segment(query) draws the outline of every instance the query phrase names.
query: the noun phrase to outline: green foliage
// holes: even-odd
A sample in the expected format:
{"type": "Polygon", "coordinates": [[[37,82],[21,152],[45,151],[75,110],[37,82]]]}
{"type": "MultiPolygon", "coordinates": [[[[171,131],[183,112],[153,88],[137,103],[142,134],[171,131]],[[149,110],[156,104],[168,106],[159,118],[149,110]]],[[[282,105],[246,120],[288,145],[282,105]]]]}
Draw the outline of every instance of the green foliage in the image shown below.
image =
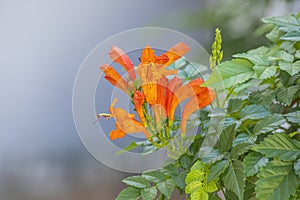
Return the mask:
{"type": "MultiPolygon", "coordinates": [[[[178,190],[182,194],[187,194],[188,198],[194,200],[219,200],[220,192],[228,200],[295,200],[300,199],[300,52],[300,15],[293,14],[285,17],[274,17],[264,18],[263,22],[268,23],[265,29],[266,38],[270,40],[269,44],[233,56],[231,60],[221,62],[222,56],[220,31],[216,31],[216,38],[212,48],[211,63],[212,74],[208,78],[205,84],[215,90],[218,96],[213,106],[213,111],[220,110],[224,113],[224,119],[213,123],[211,119],[214,113],[210,114],[209,109],[203,109],[196,115],[191,126],[199,126],[199,134],[192,142],[188,150],[171,164],[154,171],[143,172],[140,176],[129,177],[122,181],[129,186],[118,195],[117,199],[170,199],[174,190],[178,190]],[[207,146],[207,142],[214,139],[216,142],[211,146],[207,146]]],[[[199,74],[193,74],[190,69],[188,73],[179,75],[188,80],[190,76],[199,76],[199,74]]]]}

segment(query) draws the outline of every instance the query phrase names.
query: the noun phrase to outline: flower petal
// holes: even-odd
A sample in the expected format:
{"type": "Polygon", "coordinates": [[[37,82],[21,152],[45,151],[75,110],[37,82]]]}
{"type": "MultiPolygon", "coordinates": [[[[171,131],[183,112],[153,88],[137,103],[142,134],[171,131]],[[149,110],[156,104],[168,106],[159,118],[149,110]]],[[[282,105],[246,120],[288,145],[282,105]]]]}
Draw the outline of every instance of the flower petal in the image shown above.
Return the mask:
{"type": "Polygon", "coordinates": [[[141,121],[145,126],[146,121],[145,118],[143,111],[143,107],[142,107],[145,101],[145,97],[143,93],[140,91],[135,91],[134,96],[134,103],[137,114],[138,114],[141,121]]]}
{"type": "Polygon", "coordinates": [[[165,63],[165,66],[168,66],[187,53],[190,49],[188,45],[182,42],[181,42],[177,44],[171,48],[166,52],[166,56],[167,55],[169,59],[167,63],[165,63]]]}
{"type": "Polygon", "coordinates": [[[109,53],[111,60],[118,63],[124,67],[127,71],[131,80],[135,80],[136,78],[135,72],[134,70],[134,66],[132,62],[125,52],[121,49],[115,46],[113,46],[110,51],[109,53]]]}

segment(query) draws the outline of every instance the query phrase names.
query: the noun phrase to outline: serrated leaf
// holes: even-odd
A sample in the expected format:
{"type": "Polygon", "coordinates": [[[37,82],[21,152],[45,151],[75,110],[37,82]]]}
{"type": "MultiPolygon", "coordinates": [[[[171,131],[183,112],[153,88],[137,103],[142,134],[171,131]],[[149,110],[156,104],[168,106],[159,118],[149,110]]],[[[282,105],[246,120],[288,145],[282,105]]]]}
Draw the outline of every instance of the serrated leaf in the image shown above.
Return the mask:
{"type": "Polygon", "coordinates": [[[230,99],[229,102],[228,107],[228,111],[229,113],[233,113],[239,111],[243,106],[244,101],[240,99],[230,99]]]}
{"type": "Polygon", "coordinates": [[[252,68],[254,69],[257,76],[257,78],[262,80],[267,79],[274,76],[276,73],[277,67],[275,66],[260,65],[256,65],[252,68]]]}
{"type": "Polygon", "coordinates": [[[180,158],[179,160],[180,164],[183,168],[184,169],[188,169],[192,166],[193,162],[192,160],[188,155],[184,154],[180,157],[180,158]]]}
{"type": "Polygon", "coordinates": [[[177,175],[178,173],[178,169],[173,165],[175,164],[171,164],[167,166],[162,168],[161,171],[163,173],[166,175],[171,175],[169,176],[173,175],[177,175]]]}
{"type": "Polygon", "coordinates": [[[245,173],[247,177],[252,176],[256,174],[257,174],[261,167],[265,166],[268,162],[268,158],[262,157],[264,156],[258,153],[253,152],[253,153],[248,154],[244,159],[245,171],[245,173]]]}
{"type": "Polygon", "coordinates": [[[168,179],[167,181],[159,183],[157,185],[158,190],[169,199],[170,199],[171,196],[173,191],[175,188],[175,184],[172,179],[168,179]]]}
{"type": "Polygon", "coordinates": [[[219,88],[221,86],[220,85],[224,84],[225,88],[229,88],[237,84],[243,83],[244,82],[250,79],[254,75],[254,71],[252,68],[253,64],[250,62],[244,59],[234,59],[230,61],[223,62],[219,65],[217,67],[213,72],[206,82],[207,85],[214,88],[215,87],[219,88]]]}
{"type": "Polygon", "coordinates": [[[154,200],[157,195],[157,191],[156,187],[152,187],[150,188],[146,188],[141,190],[141,196],[143,200],[154,200]]]}
{"type": "Polygon", "coordinates": [[[288,162],[284,162],[276,160],[269,162],[266,166],[261,169],[258,175],[258,180],[256,183],[256,190],[257,194],[256,195],[259,200],[288,200],[291,195],[295,194],[296,188],[300,182],[299,177],[296,176],[292,168],[292,164],[288,162]]]}
{"type": "Polygon", "coordinates": [[[229,190],[230,190],[235,193],[240,200],[243,200],[245,183],[245,179],[243,163],[241,161],[237,160],[235,161],[233,161],[231,165],[227,168],[222,178],[223,181],[226,189],[229,190]]]}
{"type": "Polygon", "coordinates": [[[284,115],[287,119],[289,122],[300,124],[300,111],[296,111],[296,112],[289,113],[284,115]]]}
{"type": "Polygon", "coordinates": [[[241,155],[247,152],[247,150],[248,152],[250,148],[254,146],[254,144],[248,143],[240,143],[238,144],[232,148],[230,155],[231,158],[234,159],[238,159],[240,155],[241,155]]]}
{"type": "Polygon", "coordinates": [[[204,192],[206,191],[201,190],[197,192],[191,194],[191,200],[209,200],[209,196],[208,193],[204,192]]]}
{"type": "Polygon", "coordinates": [[[241,133],[243,134],[239,134],[238,137],[237,135],[233,142],[233,147],[234,147],[238,144],[243,143],[247,143],[254,144],[257,139],[257,136],[249,136],[249,135],[245,133],[241,133]]]}
{"type": "Polygon", "coordinates": [[[187,174],[188,173],[184,171],[180,173],[176,176],[173,176],[172,178],[174,182],[179,188],[184,190],[185,186],[186,186],[185,181],[187,174]]]}
{"type": "Polygon", "coordinates": [[[197,170],[191,170],[187,175],[185,181],[185,182],[187,185],[191,183],[192,182],[196,181],[200,181],[200,182],[204,180],[206,172],[205,174],[205,171],[197,170]]]}
{"type": "Polygon", "coordinates": [[[217,148],[222,152],[225,152],[231,149],[232,148],[232,144],[236,131],[236,125],[235,123],[231,125],[230,126],[225,128],[222,132],[220,136],[217,144],[217,148]]]}
{"type": "Polygon", "coordinates": [[[133,176],[126,178],[122,180],[122,182],[129,186],[132,186],[138,188],[146,188],[151,187],[150,183],[144,178],[140,176],[133,176]]]}
{"type": "Polygon", "coordinates": [[[264,133],[269,132],[274,130],[284,123],[285,123],[285,119],[280,115],[276,114],[272,114],[274,115],[268,116],[266,117],[257,122],[257,124],[255,126],[253,131],[255,135],[258,135],[264,133]]]}
{"type": "Polygon", "coordinates": [[[300,159],[298,159],[294,164],[294,168],[295,172],[298,176],[300,179],[300,159]]]}
{"type": "Polygon", "coordinates": [[[255,120],[263,118],[269,115],[270,114],[269,112],[264,106],[260,105],[250,105],[241,110],[240,114],[240,118],[243,120],[249,119],[253,119],[255,120]]]}
{"type": "Polygon", "coordinates": [[[292,76],[300,72],[300,61],[297,61],[293,63],[285,61],[280,61],[279,64],[280,69],[285,71],[289,73],[292,76]]]}
{"type": "Polygon", "coordinates": [[[259,144],[258,145],[253,147],[252,150],[256,151],[265,155],[268,157],[276,157],[282,160],[287,161],[295,160],[300,154],[300,145],[291,139],[287,134],[283,133],[279,133],[277,134],[271,135],[268,137],[264,139],[264,141],[259,144]]]}
{"type": "Polygon", "coordinates": [[[212,164],[219,160],[221,160],[225,155],[220,153],[218,150],[214,149],[213,149],[203,156],[201,156],[202,160],[202,162],[209,165],[210,164],[212,164]]]}
{"type": "Polygon", "coordinates": [[[229,162],[226,160],[222,160],[224,161],[221,161],[213,165],[210,170],[207,180],[207,184],[208,183],[216,179],[226,170],[229,165],[229,162]]]}
{"type": "Polygon", "coordinates": [[[163,173],[159,171],[147,171],[143,173],[142,176],[144,178],[149,181],[150,181],[154,183],[156,183],[160,182],[165,181],[165,177],[163,173]]]}
{"type": "Polygon", "coordinates": [[[279,16],[263,18],[262,21],[265,23],[271,23],[277,26],[278,26],[279,30],[286,31],[284,32],[296,31],[300,29],[300,22],[299,18],[296,14],[292,14],[288,16],[279,16]]]}
{"type": "Polygon", "coordinates": [[[275,95],[274,91],[266,91],[264,92],[259,91],[251,93],[249,97],[249,101],[253,104],[258,104],[262,105],[266,107],[269,107],[275,97],[275,95]]]}
{"type": "Polygon", "coordinates": [[[281,102],[287,104],[285,105],[290,105],[294,97],[294,96],[298,90],[299,88],[299,86],[295,85],[296,86],[291,86],[287,88],[282,88],[278,90],[277,96],[277,100],[281,102]]]}
{"type": "Polygon", "coordinates": [[[117,195],[116,200],[138,200],[141,194],[141,192],[138,188],[132,187],[128,187],[126,188],[120,192],[118,196],[117,195]]]}
{"type": "Polygon", "coordinates": [[[258,65],[265,65],[267,66],[269,64],[267,59],[261,54],[253,53],[249,53],[249,52],[247,53],[243,53],[234,55],[233,57],[238,58],[243,58],[248,60],[252,62],[255,66],[258,65]]]}

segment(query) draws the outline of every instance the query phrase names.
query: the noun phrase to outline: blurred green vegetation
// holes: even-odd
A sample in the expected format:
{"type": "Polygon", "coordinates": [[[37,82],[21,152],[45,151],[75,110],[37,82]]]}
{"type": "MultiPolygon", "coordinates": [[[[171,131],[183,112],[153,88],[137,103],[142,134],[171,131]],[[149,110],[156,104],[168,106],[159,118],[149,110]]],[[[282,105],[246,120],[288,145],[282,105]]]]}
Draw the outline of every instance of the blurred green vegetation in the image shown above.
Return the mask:
{"type": "Polygon", "coordinates": [[[243,52],[261,45],[269,43],[268,42],[265,37],[260,37],[261,34],[258,28],[261,24],[261,18],[271,15],[281,15],[291,11],[295,0],[245,0],[241,1],[237,0],[203,0],[203,6],[199,10],[190,12],[189,14],[184,17],[183,21],[186,26],[191,29],[209,29],[210,40],[209,40],[203,44],[206,49],[210,50],[214,35],[215,28],[219,28],[222,31],[224,56],[225,59],[236,53],[243,52]]]}

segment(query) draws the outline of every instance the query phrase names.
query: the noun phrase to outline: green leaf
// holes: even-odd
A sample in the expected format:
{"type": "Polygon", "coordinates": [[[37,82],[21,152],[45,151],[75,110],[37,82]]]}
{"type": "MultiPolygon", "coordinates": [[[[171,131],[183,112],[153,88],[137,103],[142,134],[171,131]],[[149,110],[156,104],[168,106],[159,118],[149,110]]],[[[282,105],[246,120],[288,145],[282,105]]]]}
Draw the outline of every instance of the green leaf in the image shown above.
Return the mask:
{"type": "Polygon", "coordinates": [[[280,69],[285,71],[289,73],[292,76],[300,72],[300,61],[295,61],[297,62],[293,63],[286,61],[281,61],[277,64],[279,64],[280,69]]]}
{"type": "Polygon", "coordinates": [[[281,88],[279,89],[277,94],[276,97],[277,95],[277,100],[289,106],[291,103],[296,93],[300,88],[300,86],[298,85],[293,85],[295,86],[291,86],[287,88],[281,88]]]}
{"type": "Polygon", "coordinates": [[[263,142],[252,148],[252,150],[256,151],[265,155],[268,157],[276,157],[282,160],[287,161],[295,160],[300,154],[300,147],[299,142],[293,141],[287,134],[283,133],[277,133],[279,134],[270,135],[269,137],[265,138],[263,142]]]}
{"type": "Polygon", "coordinates": [[[126,178],[122,180],[122,182],[129,186],[132,186],[138,188],[147,188],[151,187],[150,183],[144,178],[140,176],[133,176],[126,178]]]}
{"type": "Polygon", "coordinates": [[[247,53],[243,53],[234,55],[233,57],[238,58],[243,58],[248,60],[254,64],[255,66],[260,65],[265,65],[265,66],[269,65],[269,63],[265,56],[264,56],[261,54],[253,53],[249,53],[249,52],[247,53]]]}
{"type": "Polygon", "coordinates": [[[245,183],[245,179],[243,163],[241,161],[237,160],[235,162],[234,160],[226,170],[222,178],[223,181],[226,189],[229,190],[230,190],[236,194],[238,198],[238,199],[243,200],[245,183]]]}
{"type": "Polygon", "coordinates": [[[134,141],[133,142],[129,144],[129,145],[118,152],[117,151],[117,155],[119,155],[126,152],[130,151],[140,146],[134,141]]]}
{"type": "Polygon", "coordinates": [[[254,69],[258,79],[263,79],[261,80],[267,79],[274,76],[276,73],[277,67],[275,66],[260,65],[256,65],[252,68],[254,69]]]}
{"type": "Polygon", "coordinates": [[[173,191],[175,188],[175,184],[173,180],[172,179],[168,179],[167,181],[159,183],[157,185],[158,190],[169,199],[170,199],[171,196],[173,191]]]}
{"type": "Polygon", "coordinates": [[[241,110],[240,114],[240,118],[243,120],[249,119],[253,119],[255,120],[263,118],[269,115],[270,114],[269,112],[264,106],[260,105],[250,105],[241,110]]]}
{"type": "Polygon", "coordinates": [[[184,169],[188,169],[192,166],[193,162],[192,160],[188,155],[184,154],[180,157],[180,158],[179,160],[180,164],[183,168],[184,169]]]}
{"type": "Polygon", "coordinates": [[[300,41],[300,31],[298,30],[294,31],[292,31],[288,32],[282,36],[281,35],[281,39],[285,40],[296,41],[300,41]]]}
{"type": "Polygon", "coordinates": [[[165,177],[163,173],[159,171],[155,170],[157,171],[147,171],[142,174],[142,177],[147,180],[151,182],[156,183],[165,181],[165,177]]]}
{"type": "Polygon", "coordinates": [[[238,144],[232,148],[230,155],[231,158],[234,159],[238,159],[240,155],[244,154],[244,153],[248,152],[249,149],[254,146],[254,144],[248,143],[240,143],[238,144]]]}
{"type": "Polygon", "coordinates": [[[152,188],[148,188],[142,189],[141,194],[142,199],[145,200],[154,200],[157,195],[157,191],[158,192],[156,188],[157,187],[150,187],[152,188]]]}
{"type": "Polygon", "coordinates": [[[185,181],[185,182],[187,185],[191,183],[192,182],[196,181],[200,181],[200,182],[204,180],[206,172],[205,174],[205,171],[197,170],[191,170],[187,175],[185,181]]]}
{"type": "Polygon", "coordinates": [[[244,195],[244,199],[247,200],[257,200],[255,196],[256,195],[255,188],[255,184],[251,182],[246,180],[245,190],[244,195]]]}
{"type": "Polygon", "coordinates": [[[300,159],[298,159],[294,164],[294,168],[295,172],[298,176],[300,179],[300,159]]]}
{"type": "Polygon", "coordinates": [[[201,181],[194,181],[190,183],[186,186],[185,191],[187,194],[191,194],[195,192],[200,190],[204,190],[202,186],[203,185],[201,181]]]}
{"type": "Polygon", "coordinates": [[[300,111],[296,111],[296,112],[289,113],[285,115],[284,115],[287,119],[289,122],[300,124],[300,111]]]}
{"type": "Polygon", "coordinates": [[[229,113],[233,113],[239,111],[243,106],[244,101],[240,99],[230,99],[229,102],[228,107],[228,111],[229,113]]]}
{"type": "Polygon", "coordinates": [[[172,178],[174,182],[179,188],[184,190],[184,189],[186,186],[185,181],[187,174],[187,173],[188,172],[184,171],[180,173],[176,176],[173,176],[172,178]]]}
{"type": "Polygon", "coordinates": [[[249,101],[253,104],[258,104],[262,105],[266,107],[269,107],[275,97],[275,95],[274,91],[270,91],[268,90],[264,92],[258,91],[251,93],[249,97],[249,101]]]}
{"type": "Polygon", "coordinates": [[[258,180],[256,183],[256,190],[257,194],[256,195],[259,200],[288,200],[291,195],[295,194],[296,188],[300,182],[299,177],[296,176],[292,168],[292,164],[288,162],[284,162],[276,160],[270,162],[264,167],[260,171],[258,175],[258,180]]]}
{"type": "Polygon", "coordinates": [[[262,21],[265,23],[271,23],[279,27],[279,31],[280,30],[287,32],[300,30],[300,22],[299,18],[296,14],[292,14],[288,16],[279,16],[263,18],[262,21]]]}
{"type": "Polygon", "coordinates": [[[257,136],[249,136],[249,135],[245,133],[242,133],[237,136],[236,137],[233,142],[233,147],[234,147],[239,144],[242,143],[247,143],[254,144],[257,139],[257,136]]]}
{"type": "Polygon", "coordinates": [[[269,132],[274,130],[284,123],[285,123],[285,120],[281,115],[275,114],[274,115],[268,116],[259,121],[258,121],[253,130],[254,134],[258,135],[264,133],[269,132]]]}
{"type": "Polygon", "coordinates": [[[141,192],[138,188],[132,187],[128,187],[126,188],[120,192],[118,196],[117,195],[116,200],[138,200],[141,194],[141,192]]]}
{"type": "Polygon", "coordinates": [[[211,87],[215,87],[219,88],[221,86],[220,85],[224,84],[225,88],[229,88],[233,86],[244,82],[248,80],[253,77],[254,73],[254,71],[252,68],[253,64],[250,62],[244,59],[234,59],[230,61],[223,62],[219,65],[217,67],[213,72],[206,82],[207,85],[211,87]]]}
{"type": "Polygon", "coordinates": [[[207,179],[207,183],[211,182],[211,181],[215,180],[226,170],[229,165],[229,164],[228,160],[224,160],[219,162],[218,162],[211,167],[210,172],[207,179]]]}
{"type": "Polygon", "coordinates": [[[175,164],[171,164],[167,166],[162,168],[161,171],[163,173],[166,175],[171,175],[169,176],[176,175],[178,174],[178,169],[173,165],[175,164]]]}
{"type": "Polygon", "coordinates": [[[191,194],[191,200],[209,200],[209,196],[208,193],[204,192],[206,191],[200,190],[199,191],[191,194]]]}
{"type": "Polygon", "coordinates": [[[231,125],[230,126],[225,128],[222,132],[220,136],[217,144],[217,148],[222,152],[225,152],[231,149],[232,148],[232,144],[236,131],[236,125],[235,123],[231,125]]]}
{"type": "Polygon", "coordinates": [[[209,200],[223,200],[216,194],[210,193],[209,196],[209,200]]]}
{"type": "Polygon", "coordinates": [[[265,166],[268,162],[268,158],[262,157],[264,156],[258,153],[253,152],[253,153],[248,154],[244,159],[245,171],[245,173],[247,177],[252,176],[258,173],[261,167],[265,166]]]}
{"type": "Polygon", "coordinates": [[[208,164],[212,164],[219,160],[221,160],[224,156],[224,154],[221,154],[218,150],[214,149],[211,149],[206,155],[202,156],[201,156],[203,163],[208,164]]]}

